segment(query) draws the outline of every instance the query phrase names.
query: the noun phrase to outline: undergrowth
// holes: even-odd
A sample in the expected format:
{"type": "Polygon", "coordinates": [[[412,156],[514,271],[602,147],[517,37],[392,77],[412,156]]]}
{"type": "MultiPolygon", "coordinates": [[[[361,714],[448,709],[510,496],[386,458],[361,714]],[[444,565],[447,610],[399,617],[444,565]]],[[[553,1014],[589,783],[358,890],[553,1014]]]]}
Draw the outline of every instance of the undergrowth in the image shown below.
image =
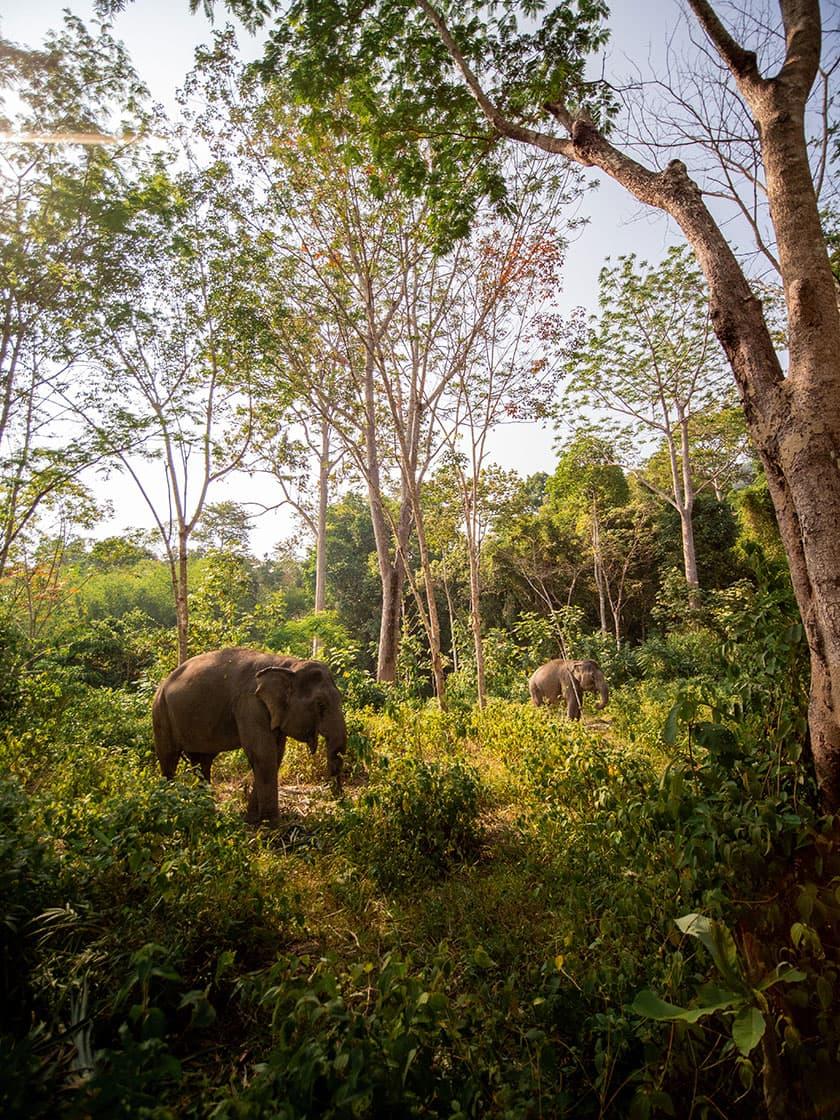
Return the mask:
{"type": "MultiPolygon", "coordinates": [[[[802,632],[772,625],[761,654],[743,655],[748,616],[782,614],[783,602],[772,588],[721,597],[713,623],[723,635],[716,672],[624,685],[600,717],[573,725],[554,712],[496,699],[486,709],[398,703],[348,712],[354,751],[347,798],[335,803],[318,784],[269,831],[248,831],[241,819],[245,792],[224,783],[211,793],[186,769],[169,784],[152,767],[147,696],[93,687],[72,674],[28,678],[0,740],[0,935],[3,953],[0,1111],[8,1117],[506,1117],[751,1117],[784,1105],[790,1116],[830,1115],[840,1029],[834,995],[837,985],[840,874],[833,820],[819,817],[803,756],[802,632]]],[[[292,749],[283,773],[319,783],[321,760],[292,749]]],[[[243,764],[232,755],[219,774],[242,775],[243,764]]]]}

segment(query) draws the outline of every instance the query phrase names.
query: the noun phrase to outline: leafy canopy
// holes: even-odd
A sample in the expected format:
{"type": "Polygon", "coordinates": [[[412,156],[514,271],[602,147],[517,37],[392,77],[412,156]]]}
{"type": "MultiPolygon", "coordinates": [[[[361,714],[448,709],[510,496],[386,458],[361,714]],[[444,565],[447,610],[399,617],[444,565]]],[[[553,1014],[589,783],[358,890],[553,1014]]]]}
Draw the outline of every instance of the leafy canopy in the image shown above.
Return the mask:
{"type": "MultiPolygon", "coordinates": [[[[608,35],[604,23],[608,10],[603,0],[567,0],[553,5],[537,0],[520,3],[507,0],[487,5],[476,0],[446,0],[433,6],[425,0],[294,0],[289,5],[275,0],[227,0],[226,7],[252,28],[275,18],[259,69],[266,81],[279,81],[286,95],[305,112],[307,125],[316,135],[328,131],[341,138],[348,161],[365,162],[363,147],[369,146],[376,164],[388,171],[407,194],[425,196],[436,215],[438,240],[443,245],[467,232],[480,199],[489,199],[504,210],[507,200],[499,137],[453,68],[450,56],[433,21],[442,18],[458,48],[497,108],[514,121],[526,123],[546,114],[545,103],[561,102],[582,110],[604,128],[614,113],[613,99],[605,82],[586,80],[587,56],[605,45],[608,35]]],[[[99,9],[107,13],[121,9],[120,0],[102,0],[99,9]]]]}

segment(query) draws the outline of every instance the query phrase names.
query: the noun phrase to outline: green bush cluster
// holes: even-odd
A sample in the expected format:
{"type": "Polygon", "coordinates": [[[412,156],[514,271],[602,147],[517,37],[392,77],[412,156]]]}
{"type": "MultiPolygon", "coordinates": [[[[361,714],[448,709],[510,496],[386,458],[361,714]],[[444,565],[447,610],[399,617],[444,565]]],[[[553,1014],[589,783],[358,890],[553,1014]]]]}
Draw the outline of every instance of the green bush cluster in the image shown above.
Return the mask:
{"type": "Polygon", "coordinates": [[[374,782],[345,813],[340,826],[346,848],[374,879],[385,888],[421,882],[445,872],[455,864],[474,857],[479,849],[481,834],[479,819],[482,801],[481,784],[477,770],[461,760],[446,762],[407,758],[390,760],[384,756],[374,782]]]}

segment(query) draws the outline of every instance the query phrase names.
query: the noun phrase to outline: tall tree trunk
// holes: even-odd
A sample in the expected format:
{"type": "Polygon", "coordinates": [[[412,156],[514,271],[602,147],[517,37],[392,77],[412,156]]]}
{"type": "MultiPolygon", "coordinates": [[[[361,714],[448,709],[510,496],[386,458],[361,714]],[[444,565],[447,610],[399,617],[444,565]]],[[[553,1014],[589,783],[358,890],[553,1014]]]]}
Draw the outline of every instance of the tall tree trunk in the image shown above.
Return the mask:
{"type": "Polygon", "coordinates": [[[368,490],[382,594],[382,606],[377,658],[377,681],[392,682],[396,680],[401,628],[402,604],[405,579],[404,557],[406,553],[411,526],[411,507],[406,498],[402,499],[396,530],[395,555],[391,551],[391,541],[392,535],[381,494],[369,485],[368,490]]]}
{"type": "Polygon", "coordinates": [[[182,664],[189,657],[188,648],[189,617],[188,594],[187,535],[183,528],[179,531],[177,565],[173,573],[176,611],[177,638],[178,644],[178,663],[182,664]]]}
{"type": "MultiPolygon", "coordinates": [[[[324,612],[326,605],[326,536],[329,493],[330,457],[330,433],[328,423],[323,420],[321,450],[319,460],[319,484],[316,532],[315,583],[314,612],[316,615],[324,612]]],[[[312,656],[317,659],[321,646],[320,640],[316,633],[312,642],[312,656]]]]}
{"type": "Polygon", "coordinates": [[[419,493],[415,486],[411,490],[416,535],[426,602],[426,616],[424,620],[426,627],[430,650],[431,666],[435,692],[441,706],[445,706],[445,680],[443,670],[441,647],[441,633],[431,566],[419,493]]]}
{"type": "Polygon", "coordinates": [[[699,583],[693,527],[693,514],[691,509],[681,505],[678,509],[680,519],[682,546],[684,565],[684,574],[689,587],[695,589],[699,588],[699,583]]]}
{"type": "Polygon", "coordinates": [[[455,632],[455,615],[449,583],[444,567],[443,576],[443,587],[446,600],[450,629],[450,654],[452,662],[452,667],[454,672],[459,671],[459,659],[458,650],[455,632]]]}
{"type": "Polygon", "coordinates": [[[600,541],[600,526],[598,513],[597,502],[593,499],[592,509],[591,534],[594,562],[593,560],[594,579],[598,595],[600,626],[600,630],[604,635],[608,632],[606,588],[600,541]]]}
{"type": "Polygon", "coordinates": [[[474,532],[471,526],[468,536],[468,553],[470,588],[470,624],[473,636],[476,671],[477,700],[480,708],[486,707],[486,681],[481,612],[480,605],[480,574],[478,549],[474,536],[474,532]]]}
{"type": "Polygon", "coordinates": [[[377,656],[377,681],[393,683],[396,679],[401,627],[402,600],[405,576],[404,561],[411,528],[411,504],[406,494],[402,493],[396,533],[398,539],[392,543],[392,535],[382,493],[381,474],[376,435],[375,366],[372,344],[366,349],[364,383],[365,417],[365,470],[382,596],[382,605],[377,656]]]}
{"type": "Polygon", "coordinates": [[[380,568],[380,575],[382,586],[382,604],[377,659],[377,681],[393,683],[396,679],[401,624],[404,572],[401,559],[398,558],[394,563],[389,562],[385,573],[380,568]]]}

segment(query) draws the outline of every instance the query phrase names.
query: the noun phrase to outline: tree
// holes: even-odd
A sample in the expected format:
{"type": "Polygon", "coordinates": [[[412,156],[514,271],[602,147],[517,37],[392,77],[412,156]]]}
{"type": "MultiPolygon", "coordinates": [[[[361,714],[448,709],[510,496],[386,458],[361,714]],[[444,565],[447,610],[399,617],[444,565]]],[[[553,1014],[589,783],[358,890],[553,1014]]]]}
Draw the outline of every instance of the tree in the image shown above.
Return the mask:
{"type": "Polygon", "coordinates": [[[376,556],[376,545],[369,507],[362,496],[351,493],[331,505],[327,517],[327,559],[329,599],[334,606],[340,622],[360,645],[365,666],[375,670],[377,662],[378,638],[380,632],[378,612],[381,605],[376,556]]]}
{"type": "Polygon", "coordinates": [[[242,465],[253,434],[254,399],[259,392],[261,367],[258,277],[260,254],[249,238],[235,210],[235,192],[215,189],[224,170],[216,166],[169,176],[161,170],[138,187],[137,220],[145,234],[139,244],[135,236],[126,251],[137,254],[133,273],[127,271],[124,287],[101,306],[97,315],[85,328],[91,379],[73,403],[105,449],[134,481],[154,519],[169,565],[177,619],[179,662],[189,657],[188,552],[191,534],[201,522],[211,488],[242,465]],[[152,484],[143,466],[151,460],[158,466],[157,485],[152,484]]]}
{"type": "Polygon", "coordinates": [[[690,588],[699,586],[692,516],[696,492],[706,484],[697,480],[692,455],[692,436],[697,417],[719,404],[732,383],[723,356],[713,336],[702,277],[684,248],[671,249],[660,267],[637,266],[634,256],[622,258],[618,265],[601,270],[599,312],[573,362],[567,396],[618,416],[624,423],[625,434],[641,447],[652,435],[660,438],[667,464],[667,483],[663,486],[643,469],[637,473],[640,481],[677,511],[680,519],[685,578],[690,588]]]}
{"type": "MultiPolygon", "coordinates": [[[[811,748],[824,803],[840,807],[840,536],[840,474],[835,467],[840,435],[840,316],[809,157],[805,110],[821,66],[822,24],[818,0],[779,0],[781,33],[775,40],[764,35],[752,46],[742,44],[726,27],[709,0],[687,2],[760,145],[761,182],[752,186],[765,192],[787,311],[789,362],[785,372],[763,314],[734,250],[681,157],[662,168],[647,166],[611,137],[617,108],[607,83],[586,80],[586,56],[605,42],[604,5],[598,0],[560,3],[536,25],[520,23],[513,0],[487,8],[480,3],[383,0],[358,8],[320,0],[298,0],[271,34],[265,69],[280,74],[294,96],[308,102],[321,129],[339,116],[347,129],[350,105],[365,106],[355,125],[378,137],[377,156],[397,169],[406,188],[425,189],[441,202],[439,230],[453,237],[471,220],[477,195],[491,190],[498,198],[500,175],[493,154],[502,138],[539,148],[562,159],[610,176],[640,202],[669,214],[688,241],[707,280],[712,326],[733,370],[751,437],[765,470],[811,655],[809,718],[811,748]],[[341,89],[343,114],[322,106],[341,89]],[[762,70],[756,48],[766,48],[762,70]],[[469,166],[467,190],[460,189],[469,166]]],[[[257,16],[265,7],[252,1],[236,7],[257,16]]]]}
{"type": "Polygon", "coordinates": [[[467,300],[457,300],[430,343],[442,350],[451,336],[472,335],[469,347],[455,346],[441,402],[432,412],[447,448],[449,466],[459,491],[469,573],[470,627],[473,639],[478,702],[483,707],[486,701],[481,602],[481,563],[484,538],[509,488],[509,475],[489,467],[492,434],[503,424],[528,421],[547,416],[553,403],[557,364],[566,327],[556,307],[564,250],[553,214],[559,202],[554,191],[539,190],[540,162],[520,160],[510,176],[516,180],[516,217],[508,222],[475,226],[472,251],[460,269],[466,282],[467,300]]]}
{"type": "Polygon", "coordinates": [[[592,555],[593,574],[598,600],[600,628],[603,634],[609,631],[607,608],[609,603],[613,612],[613,630],[618,644],[621,636],[620,618],[627,567],[634,551],[628,550],[613,592],[608,567],[605,560],[604,537],[605,518],[613,508],[627,504],[629,495],[627,483],[622,468],[615,463],[614,444],[599,436],[582,430],[572,438],[562,452],[553,476],[547,481],[546,504],[561,523],[564,519],[575,528],[583,528],[588,537],[592,555]]]}
{"type": "Polygon", "coordinates": [[[0,84],[12,93],[11,117],[3,122],[13,135],[0,148],[0,533],[0,577],[16,544],[38,518],[40,505],[74,489],[79,475],[99,459],[102,450],[69,424],[63,392],[78,373],[79,349],[72,336],[113,281],[112,247],[127,219],[127,181],[143,157],[136,144],[78,143],[79,133],[107,139],[110,123],[120,115],[121,128],[142,129],[144,92],[122,46],[104,29],[92,36],[78,19],[67,14],[61,31],[48,34],[42,50],[28,50],[0,40],[0,84]]]}
{"type": "Polygon", "coordinates": [[[547,613],[553,618],[560,609],[571,604],[580,576],[589,564],[588,555],[581,559],[580,537],[567,520],[559,518],[546,500],[549,477],[540,472],[521,481],[508,506],[496,519],[496,524],[487,544],[487,589],[490,594],[501,601],[500,614],[508,624],[522,611],[547,613]]]}
{"type": "MultiPolygon", "coordinates": [[[[327,602],[327,520],[329,504],[337,473],[346,457],[346,449],[338,446],[325,408],[316,409],[314,418],[309,416],[312,410],[307,400],[316,389],[314,384],[304,390],[303,398],[293,398],[280,422],[284,426],[293,426],[301,435],[294,439],[285,431],[279,437],[274,422],[265,442],[258,439],[256,445],[256,465],[263,464],[279,485],[283,494],[282,504],[292,508],[315,541],[315,562],[313,615],[324,614],[327,602]],[[314,461],[315,486],[312,485],[312,465],[314,461]]],[[[305,365],[305,357],[294,347],[290,355],[292,366],[305,365]]],[[[316,632],[312,641],[312,657],[318,657],[320,640],[316,632]]],[[[325,396],[329,391],[324,384],[325,396]]]]}

